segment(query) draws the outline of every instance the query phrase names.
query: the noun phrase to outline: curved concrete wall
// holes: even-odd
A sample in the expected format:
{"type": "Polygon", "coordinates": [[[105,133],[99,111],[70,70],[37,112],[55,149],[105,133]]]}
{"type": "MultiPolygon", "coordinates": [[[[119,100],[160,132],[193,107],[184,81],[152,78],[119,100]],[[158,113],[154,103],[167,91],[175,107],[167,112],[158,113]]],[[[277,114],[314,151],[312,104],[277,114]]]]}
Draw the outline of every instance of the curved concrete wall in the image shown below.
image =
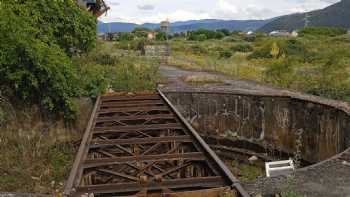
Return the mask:
{"type": "Polygon", "coordinates": [[[165,93],[172,102],[192,124],[197,131],[203,135],[238,136],[264,144],[268,144],[287,153],[295,153],[298,146],[303,158],[310,162],[319,162],[343,151],[350,146],[350,116],[348,112],[340,107],[332,106],[310,100],[300,99],[288,96],[274,96],[228,93],[172,92],[165,93]]]}

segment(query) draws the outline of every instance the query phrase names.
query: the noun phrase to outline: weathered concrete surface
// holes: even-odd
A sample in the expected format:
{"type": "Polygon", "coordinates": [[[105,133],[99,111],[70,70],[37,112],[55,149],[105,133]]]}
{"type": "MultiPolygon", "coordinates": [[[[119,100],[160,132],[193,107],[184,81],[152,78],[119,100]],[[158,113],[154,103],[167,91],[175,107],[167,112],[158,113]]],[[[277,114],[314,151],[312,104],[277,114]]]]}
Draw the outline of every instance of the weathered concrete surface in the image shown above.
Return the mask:
{"type": "MultiPolygon", "coordinates": [[[[233,79],[221,74],[225,79],[224,83],[218,84],[206,84],[198,86],[191,86],[179,79],[185,76],[200,74],[204,72],[182,70],[175,67],[167,66],[161,66],[162,75],[167,77],[169,83],[163,86],[162,90],[166,92],[173,102],[202,134],[228,136],[241,136],[249,140],[268,143],[289,152],[294,153],[297,146],[296,139],[303,145],[299,148],[304,158],[313,162],[323,161],[311,166],[297,170],[293,179],[296,185],[295,190],[306,196],[316,197],[321,196],[333,196],[350,197],[350,149],[345,150],[350,144],[350,107],[348,103],[331,100],[280,89],[250,81],[233,79]],[[338,153],[339,154],[331,158],[330,157],[338,153]]],[[[286,177],[269,178],[261,177],[256,181],[245,184],[245,188],[253,195],[258,194],[273,194],[278,193],[285,189],[289,184],[286,177]]],[[[208,73],[213,75],[217,73],[208,73]]]]}
{"type": "Polygon", "coordinates": [[[300,149],[304,160],[314,163],[327,159],[334,155],[342,152],[348,147],[350,147],[350,115],[342,110],[334,107],[308,101],[285,96],[276,96],[246,95],[237,93],[177,92],[166,92],[169,98],[191,122],[197,131],[204,135],[211,135],[228,136],[237,135],[245,139],[271,145],[275,148],[291,154],[295,153],[298,147],[300,149]],[[296,138],[301,140],[301,147],[297,146],[296,138]]]}
{"type": "Polygon", "coordinates": [[[287,190],[288,187],[302,196],[313,197],[350,197],[350,149],[349,149],[343,153],[315,165],[300,169],[295,172],[294,178],[291,179],[283,176],[275,178],[268,178],[262,177],[255,181],[250,183],[246,183],[244,187],[253,196],[261,194],[273,194],[280,193],[287,190]]]}

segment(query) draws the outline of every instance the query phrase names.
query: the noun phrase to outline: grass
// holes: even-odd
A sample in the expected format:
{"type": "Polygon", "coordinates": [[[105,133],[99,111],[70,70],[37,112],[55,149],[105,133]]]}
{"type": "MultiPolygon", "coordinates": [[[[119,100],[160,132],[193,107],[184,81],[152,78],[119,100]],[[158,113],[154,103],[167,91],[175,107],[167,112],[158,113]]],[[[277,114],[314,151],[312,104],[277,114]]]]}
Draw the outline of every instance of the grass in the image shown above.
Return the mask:
{"type": "Polygon", "coordinates": [[[100,42],[97,48],[92,52],[84,56],[74,58],[74,62],[78,65],[82,78],[82,83],[81,85],[85,91],[83,95],[90,96],[95,96],[106,91],[108,89],[112,89],[116,91],[127,91],[150,90],[155,88],[160,76],[158,72],[160,63],[158,59],[141,56],[137,53],[138,52],[118,49],[115,43],[100,42]]]}
{"type": "Polygon", "coordinates": [[[234,160],[225,160],[225,162],[228,167],[234,175],[242,181],[244,182],[248,182],[256,180],[258,177],[264,175],[263,169],[262,168],[257,166],[244,163],[240,163],[234,160]]]}
{"type": "Polygon", "coordinates": [[[64,127],[64,125],[48,127],[46,123],[30,118],[29,114],[22,114],[20,119],[15,120],[0,128],[0,158],[0,191],[52,194],[55,191],[62,191],[64,182],[68,176],[75,154],[75,148],[71,142],[74,139],[78,139],[78,133],[64,127]],[[22,121],[19,125],[17,121],[22,121]]]}
{"type": "MultiPolygon", "coordinates": [[[[67,180],[76,152],[76,147],[71,143],[80,139],[88,117],[87,106],[80,106],[81,112],[76,120],[75,127],[67,127],[63,120],[51,120],[48,118],[42,119],[40,111],[35,108],[17,106],[16,112],[16,116],[10,117],[7,108],[2,108],[1,101],[0,104],[0,191],[47,194],[60,193],[63,189],[64,181],[67,180]]],[[[81,96],[91,97],[95,97],[99,94],[105,93],[108,89],[112,89],[116,91],[132,91],[153,90],[156,86],[159,76],[158,69],[159,63],[158,59],[150,58],[139,56],[137,52],[118,49],[114,43],[108,43],[100,42],[95,50],[88,54],[73,58],[74,64],[78,67],[80,78],[81,96]]]]}
{"type": "Polygon", "coordinates": [[[233,35],[220,40],[189,41],[182,38],[178,38],[170,41],[172,53],[169,59],[169,64],[188,70],[211,71],[220,72],[237,78],[253,80],[271,84],[280,87],[334,99],[350,101],[350,68],[350,35],[345,35],[333,37],[321,36],[310,36],[294,38],[261,36],[257,39],[248,42],[243,35],[233,35]],[[275,54],[274,58],[271,54],[273,47],[275,54]],[[233,55],[222,56],[223,51],[224,54],[231,53],[233,55]]]}
{"type": "Polygon", "coordinates": [[[224,81],[225,80],[221,77],[216,76],[212,75],[202,74],[198,74],[200,75],[192,75],[184,77],[184,82],[191,84],[198,84],[215,83],[223,83],[224,81]]]}

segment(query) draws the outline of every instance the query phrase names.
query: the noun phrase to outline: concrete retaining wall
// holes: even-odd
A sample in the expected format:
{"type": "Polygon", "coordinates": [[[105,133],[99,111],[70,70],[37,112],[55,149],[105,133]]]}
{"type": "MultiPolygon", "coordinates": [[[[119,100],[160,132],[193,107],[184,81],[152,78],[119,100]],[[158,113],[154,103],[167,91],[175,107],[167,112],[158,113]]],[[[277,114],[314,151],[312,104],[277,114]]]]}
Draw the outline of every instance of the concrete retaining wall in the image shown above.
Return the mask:
{"type": "Polygon", "coordinates": [[[348,147],[350,147],[350,116],[346,110],[337,107],[315,102],[286,96],[274,96],[252,95],[229,93],[170,92],[165,93],[172,102],[192,124],[197,131],[204,135],[239,136],[249,140],[258,142],[262,144],[268,144],[287,153],[295,153],[298,149],[301,151],[303,159],[313,163],[321,161],[344,151],[348,147]]]}

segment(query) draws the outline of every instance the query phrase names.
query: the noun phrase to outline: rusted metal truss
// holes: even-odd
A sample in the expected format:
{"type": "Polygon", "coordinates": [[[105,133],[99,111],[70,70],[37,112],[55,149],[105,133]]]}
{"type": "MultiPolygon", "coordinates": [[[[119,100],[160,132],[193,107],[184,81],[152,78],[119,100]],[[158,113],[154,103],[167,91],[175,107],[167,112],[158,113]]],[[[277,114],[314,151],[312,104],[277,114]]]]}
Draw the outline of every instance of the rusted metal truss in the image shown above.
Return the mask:
{"type": "Polygon", "coordinates": [[[153,194],[173,194],[177,192],[195,191],[229,186],[242,196],[248,196],[237,180],[215,154],[160,91],[153,94],[142,94],[118,96],[103,96],[98,98],[90,121],[83,139],[68,181],[65,190],[65,196],[78,196],[89,194],[96,196],[147,196],[153,194]]]}

